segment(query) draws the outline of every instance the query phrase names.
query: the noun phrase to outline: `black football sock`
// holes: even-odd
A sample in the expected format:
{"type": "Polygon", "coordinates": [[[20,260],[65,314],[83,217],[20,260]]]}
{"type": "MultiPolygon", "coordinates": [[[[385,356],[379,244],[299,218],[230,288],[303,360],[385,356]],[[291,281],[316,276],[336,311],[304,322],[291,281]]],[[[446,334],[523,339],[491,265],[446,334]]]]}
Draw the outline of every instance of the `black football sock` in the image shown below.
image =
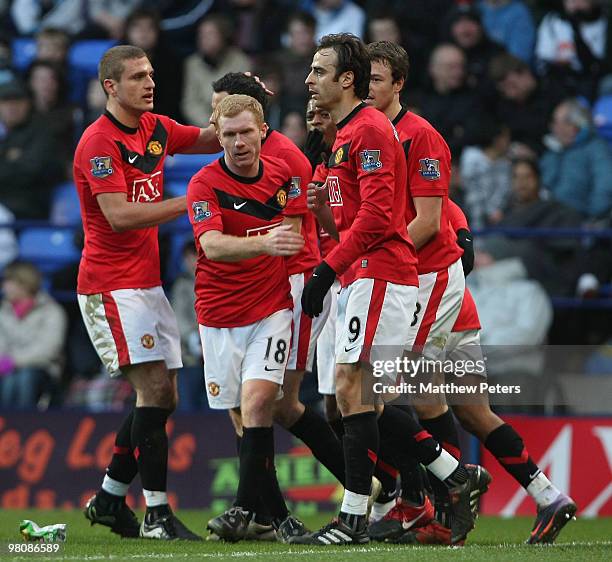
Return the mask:
{"type": "Polygon", "coordinates": [[[328,422],[341,444],[344,436],[344,426],[342,421],[342,417],[338,417],[328,422]]]}
{"type": "Polygon", "coordinates": [[[485,440],[484,445],[497,459],[508,473],[525,489],[540,471],[538,467],[532,459],[529,454],[520,435],[508,424],[504,424],[491,432],[485,440]]]}
{"type": "Polygon", "coordinates": [[[326,421],[309,406],[305,406],[305,409],[302,415],[288,430],[295,436],[304,442],[304,444],[310,448],[315,458],[333,474],[337,478],[340,483],[344,485],[345,479],[345,473],[344,458],[342,444],[338,439],[331,427],[326,421]]]}
{"type": "Polygon", "coordinates": [[[166,432],[166,422],[172,410],[155,407],[136,407],[134,413],[131,435],[131,440],[134,450],[142,485],[144,490],[166,492],[167,483],[168,438],[166,432]]]}
{"type": "Polygon", "coordinates": [[[397,446],[396,440],[387,435],[381,434],[378,459],[374,473],[374,475],[381,483],[382,489],[376,501],[378,503],[387,503],[396,497],[398,469],[397,468],[396,452],[397,446]]]}
{"type": "Polygon", "coordinates": [[[451,410],[449,409],[443,414],[435,418],[427,419],[419,419],[421,426],[431,434],[434,439],[438,441],[449,453],[459,460],[461,456],[460,444],[457,429],[451,410]]]}
{"type": "MultiPolygon", "coordinates": [[[[269,511],[261,494],[259,494],[257,498],[255,509],[254,520],[258,523],[263,525],[267,525],[271,524],[271,517],[269,511]]],[[[236,445],[238,458],[240,458],[240,449],[242,438],[240,435],[236,434],[236,445]]]]}
{"type": "Polygon", "coordinates": [[[274,462],[274,440],[272,427],[255,427],[251,428],[243,427],[243,434],[240,447],[240,477],[235,504],[252,513],[258,509],[260,495],[266,499],[265,503],[273,517],[277,520],[282,520],[289,514],[278,484],[274,462]]]}
{"type": "Polygon", "coordinates": [[[345,463],[347,470],[345,488],[353,493],[368,496],[370,493],[372,476],[377,459],[379,440],[378,428],[376,421],[376,413],[372,411],[343,417],[345,432],[343,444],[345,463]]]}
{"type": "Polygon", "coordinates": [[[401,499],[417,506],[423,505],[425,498],[425,484],[423,476],[423,470],[420,464],[411,456],[406,451],[402,451],[399,457],[399,461],[401,481],[401,499]]]}
{"type": "Polygon", "coordinates": [[[124,420],[116,435],[112,458],[107,470],[107,475],[114,480],[129,485],[138,473],[138,466],[135,458],[131,440],[131,434],[134,415],[134,410],[127,416],[124,420]]]}

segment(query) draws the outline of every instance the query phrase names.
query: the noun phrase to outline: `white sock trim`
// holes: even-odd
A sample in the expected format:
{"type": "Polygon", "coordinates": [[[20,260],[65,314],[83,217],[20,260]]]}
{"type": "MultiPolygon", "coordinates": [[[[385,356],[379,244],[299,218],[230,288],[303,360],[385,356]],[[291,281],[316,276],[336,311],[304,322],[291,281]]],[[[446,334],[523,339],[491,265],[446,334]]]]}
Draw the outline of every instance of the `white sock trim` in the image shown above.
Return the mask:
{"type": "Polygon", "coordinates": [[[443,481],[451,475],[459,465],[459,462],[449,453],[439,445],[441,451],[440,455],[431,463],[425,467],[440,480],[443,481]]]}
{"type": "Polygon", "coordinates": [[[340,511],[348,514],[361,515],[366,515],[368,500],[369,496],[355,493],[345,489],[342,504],[340,511]]]}
{"type": "Polygon", "coordinates": [[[147,507],[154,507],[168,504],[167,493],[160,491],[151,491],[143,489],[143,493],[145,501],[147,507]]]}
{"type": "Polygon", "coordinates": [[[110,494],[117,496],[124,497],[126,496],[129,488],[129,484],[122,483],[113,479],[107,475],[105,475],[102,485],[102,489],[110,494]]]}
{"type": "Polygon", "coordinates": [[[396,503],[396,498],[384,503],[374,502],[372,508],[370,515],[370,523],[381,519],[394,507],[396,503]]]}
{"type": "Polygon", "coordinates": [[[555,501],[561,492],[553,485],[543,472],[540,471],[527,487],[526,490],[530,496],[534,499],[538,506],[544,507],[549,505],[555,501]]]}

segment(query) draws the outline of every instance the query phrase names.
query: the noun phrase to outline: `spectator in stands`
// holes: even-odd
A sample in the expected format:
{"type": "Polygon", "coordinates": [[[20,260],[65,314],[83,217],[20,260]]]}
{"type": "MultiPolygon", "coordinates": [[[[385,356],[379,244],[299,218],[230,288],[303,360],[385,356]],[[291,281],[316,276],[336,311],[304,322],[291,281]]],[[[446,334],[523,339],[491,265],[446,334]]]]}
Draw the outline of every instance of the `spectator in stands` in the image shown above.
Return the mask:
{"type": "Polygon", "coordinates": [[[511,163],[508,156],[510,144],[510,134],[507,125],[491,120],[481,124],[480,139],[477,145],[467,147],[463,150],[460,161],[460,172],[464,194],[463,200],[465,210],[472,228],[481,228],[498,223],[502,218],[507,208],[510,195],[511,177],[511,163]]]}
{"type": "MultiPolygon", "coordinates": [[[[520,257],[528,271],[529,277],[540,282],[550,294],[563,295],[572,293],[576,277],[574,262],[579,243],[576,239],[561,237],[539,238],[527,238],[488,237],[485,241],[485,246],[490,248],[493,243],[497,257],[520,257]]],[[[578,212],[567,206],[546,196],[541,184],[537,162],[529,159],[517,159],[512,164],[512,193],[511,204],[507,212],[499,223],[500,227],[521,228],[568,228],[580,226],[582,218],[578,212]]]]}
{"type": "Polygon", "coordinates": [[[41,274],[32,264],[21,262],[14,262],[4,270],[2,289],[4,297],[0,306],[0,403],[3,408],[27,409],[36,406],[40,393],[51,377],[57,377],[61,371],[62,353],[66,329],[66,317],[62,308],[45,292],[41,288],[41,274]]]}
{"type": "Polygon", "coordinates": [[[184,83],[181,109],[188,123],[200,126],[207,126],[212,112],[211,102],[212,96],[211,83],[229,72],[243,72],[251,69],[251,63],[244,53],[232,45],[233,41],[233,28],[231,22],[225,16],[213,14],[202,20],[198,27],[197,34],[197,51],[185,60],[184,71],[184,83]]]}
{"type": "Polygon", "coordinates": [[[18,76],[12,65],[12,49],[10,37],[0,34],[0,85],[15,80],[18,76]]]}
{"type": "Polygon", "coordinates": [[[123,33],[124,20],[133,9],[139,4],[141,0],[89,0],[85,3],[81,0],[72,0],[52,1],[53,6],[44,13],[41,9],[46,4],[48,8],[49,2],[31,2],[31,0],[15,0],[13,11],[13,17],[16,22],[20,19],[28,22],[29,34],[42,28],[53,27],[64,30],[72,36],[82,38],[107,38],[120,39],[123,33]],[[28,17],[23,16],[29,11],[28,17]]]}
{"type": "MultiPolygon", "coordinates": [[[[18,246],[14,231],[10,226],[6,227],[0,227],[0,273],[5,266],[16,258],[18,253],[18,246]]],[[[0,225],[10,225],[14,220],[13,214],[4,206],[0,204],[0,225]]]]}
{"type": "Polygon", "coordinates": [[[30,0],[13,0],[10,9],[12,22],[19,35],[31,35],[37,32],[40,28],[44,17],[65,0],[40,0],[36,1],[30,0]]]}
{"type": "Polygon", "coordinates": [[[283,118],[282,122],[281,133],[285,135],[290,139],[301,149],[303,149],[305,144],[307,132],[305,123],[302,114],[295,111],[293,111],[286,114],[283,118]]]}
{"type": "Polygon", "coordinates": [[[596,134],[593,128],[590,111],[575,99],[569,99],[562,102],[555,108],[551,124],[551,148],[542,157],[540,163],[543,184],[553,195],[558,200],[580,212],[588,219],[596,219],[608,215],[612,209],[612,152],[607,143],[596,134]]]}
{"type": "Polygon", "coordinates": [[[424,117],[442,134],[449,146],[453,155],[459,155],[464,146],[471,144],[477,141],[480,120],[483,114],[482,103],[479,94],[466,85],[466,58],[462,50],[451,44],[441,44],[434,49],[431,55],[429,63],[429,75],[431,79],[431,90],[426,92],[420,106],[424,117]]]}
{"type": "Polygon", "coordinates": [[[513,143],[521,145],[520,155],[526,156],[541,152],[543,148],[542,140],[548,129],[548,125],[554,107],[563,97],[563,92],[551,90],[540,84],[528,65],[519,59],[509,54],[502,54],[492,60],[489,69],[489,73],[500,95],[493,103],[492,111],[500,121],[507,123],[510,128],[513,143]]]}
{"type": "MultiPolygon", "coordinates": [[[[537,346],[545,343],[553,318],[553,308],[549,297],[538,282],[528,279],[526,270],[520,259],[516,258],[497,260],[488,252],[477,250],[475,256],[475,268],[466,281],[476,304],[481,325],[481,344],[487,346],[487,369],[490,375],[515,375],[515,384],[521,375],[541,376],[544,357],[537,346]],[[523,346],[518,354],[516,346],[523,346]]],[[[526,395],[529,391],[529,385],[523,385],[522,393],[526,395]]]]}
{"type": "Polygon", "coordinates": [[[183,363],[184,367],[180,371],[178,377],[178,387],[180,399],[178,407],[179,411],[196,411],[202,409],[206,401],[205,397],[206,393],[202,371],[203,358],[198,325],[195,310],[195,299],[194,286],[197,255],[194,242],[192,238],[184,244],[182,249],[183,267],[181,274],[174,282],[171,293],[170,301],[176,315],[180,333],[183,363]]]}
{"type": "Polygon", "coordinates": [[[532,60],[535,41],[535,28],[531,12],[522,0],[481,0],[478,5],[482,18],[482,22],[488,36],[494,41],[504,46],[509,53],[527,63],[532,60]]]}
{"type": "Polygon", "coordinates": [[[160,20],[158,12],[150,8],[142,7],[132,12],[126,19],[123,42],[139,47],[145,51],[155,71],[155,83],[154,104],[155,112],[169,116],[178,121],[183,121],[180,112],[180,98],[183,85],[182,62],[175,54],[171,46],[164,41],[160,26],[160,20]]]}
{"type": "Polygon", "coordinates": [[[100,87],[100,83],[97,77],[92,79],[88,82],[86,94],[86,110],[84,116],[84,123],[85,127],[94,122],[105,110],[107,100],[103,90],[100,87]]]}
{"type": "Polygon", "coordinates": [[[478,10],[470,5],[461,4],[452,9],[449,13],[445,23],[447,39],[463,50],[466,57],[467,84],[473,88],[493,88],[488,73],[490,61],[496,56],[505,52],[504,48],[499,44],[491,40],[487,35],[483,27],[478,10]]]}
{"type": "Polygon", "coordinates": [[[282,75],[282,96],[281,105],[283,112],[300,111],[306,104],[308,97],[308,90],[304,83],[304,77],[308,75],[316,45],[314,37],[316,22],[313,16],[305,12],[297,12],[290,17],[287,26],[287,38],[288,44],[286,49],[281,50],[276,58],[276,63],[282,75]]]}
{"type": "Polygon", "coordinates": [[[361,7],[351,0],[315,0],[314,4],[313,13],[317,23],[316,30],[316,36],[317,42],[323,35],[345,32],[351,33],[359,37],[363,37],[366,15],[364,11],[361,7]]]}
{"type": "Polygon", "coordinates": [[[14,81],[0,86],[0,121],[7,131],[6,135],[0,142],[0,204],[4,205],[19,219],[44,219],[48,217],[51,191],[51,187],[63,178],[62,154],[51,133],[41,120],[33,115],[30,94],[21,82],[14,81]]]}
{"type": "Polygon", "coordinates": [[[599,0],[563,0],[561,9],[549,12],[539,25],[535,53],[537,66],[539,74],[547,76],[575,95],[584,95],[591,101],[596,95],[598,81],[603,74],[608,32],[608,23],[606,15],[599,0]]]}
{"type": "Polygon", "coordinates": [[[33,108],[39,116],[43,118],[50,131],[59,143],[59,149],[64,152],[64,160],[68,161],[74,148],[75,121],[76,117],[75,107],[67,101],[67,83],[61,68],[54,63],[43,60],[36,60],[29,68],[27,74],[28,85],[32,94],[33,108]]]}
{"type": "Polygon", "coordinates": [[[66,71],[68,62],[68,54],[70,46],[70,36],[62,29],[48,27],[39,31],[36,35],[36,60],[48,61],[60,66],[66,71]]]}

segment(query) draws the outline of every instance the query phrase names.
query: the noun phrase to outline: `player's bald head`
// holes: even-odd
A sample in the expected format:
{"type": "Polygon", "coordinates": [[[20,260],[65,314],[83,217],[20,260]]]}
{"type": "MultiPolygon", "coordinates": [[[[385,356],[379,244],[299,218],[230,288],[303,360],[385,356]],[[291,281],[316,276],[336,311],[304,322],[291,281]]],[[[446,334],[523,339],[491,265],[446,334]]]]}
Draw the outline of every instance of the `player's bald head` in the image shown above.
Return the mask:
{"type": "Polygon", "coordinates": [[[142,48],[130,45],[120,45],[111,48],[105,52],[98,66],[98,77],[103,89],[106,93],[104,86],[104,80],[111,79],[119,83],[124,69],[124,62],[128,60],[139,59],[148,57],[142,48]]]}

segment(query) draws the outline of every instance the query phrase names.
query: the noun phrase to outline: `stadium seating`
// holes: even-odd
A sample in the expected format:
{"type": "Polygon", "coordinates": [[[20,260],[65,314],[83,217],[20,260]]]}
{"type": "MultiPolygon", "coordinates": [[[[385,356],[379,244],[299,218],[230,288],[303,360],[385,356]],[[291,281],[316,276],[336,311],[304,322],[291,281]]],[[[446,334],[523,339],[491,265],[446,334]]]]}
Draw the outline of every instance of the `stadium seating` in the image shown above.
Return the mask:
{"type": "Polygon", "coordinates": [[[76,262],[80,259],[81,251],[74,245],[74,232],[72,228],[48,227],[30,227],[22,230],[19,236],[19,258],[36,264],[43,273],[51,273],[66,265],[76,262]]]}
{"type": "Polygon", "coordinates": [[[66,182],[56,186],[53,191],[51,204],[50,219],[51,224],[59,226],[76,225],[81,224],[80,204],[75,185],[71,182],[66,182]]]}
{"type": "Polygon", "coordinates": [[[85,104],[87,89],[87,85],[90,79],[96,77],[98,73],[98,64],[105,51],[117,43],[113,40],[83,40],[74,43],[69,52],[68,59],[70,71],[69,77],[71,88],[70,94],[72,101],[81,105],[85,104]]]}
{"type": "Polygon", "coordinates": [[[18,37],[12,40],[12,45],[13,65],[15,69],[21,72],[25,71],[35,57],[36,51],[36,46],[35,39],[27,37],[18,37]]]}
{"type": "Polygon", "coordinates": [[[599,134],[608,141],[608,142],[612,147],[612,93],[601,97],[597,100],[593,108],[593,120],[599,134]]]}
{"type": "Polygon", "coordinates": [[[165,182],[182,182],[186,185],[194,174],[199,171],[202,167],[207,165],[220,157],[222,153],[215,154],[177,154],[166,159],[164,174],[165,182]]]}

